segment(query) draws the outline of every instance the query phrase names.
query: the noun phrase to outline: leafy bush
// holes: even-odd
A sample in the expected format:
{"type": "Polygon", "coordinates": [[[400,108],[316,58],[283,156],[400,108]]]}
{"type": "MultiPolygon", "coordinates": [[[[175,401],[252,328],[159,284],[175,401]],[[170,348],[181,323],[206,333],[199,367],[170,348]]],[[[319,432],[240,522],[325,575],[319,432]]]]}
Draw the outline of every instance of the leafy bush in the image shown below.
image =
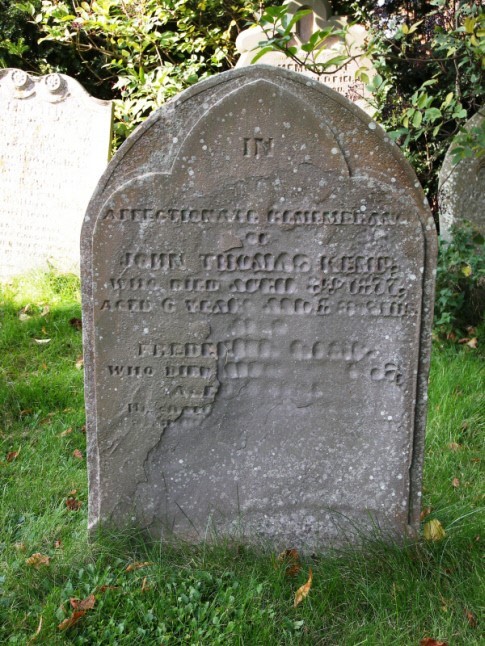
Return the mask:
{"type": "Polygon", "coordinates": [[[177,0],[170,3],[157,0],[133,0],[122,2],[115,0],[94,0],[88,3],[75,0],[43,0],[39,12],[32,6],[36,21],[44,34],[42,40],[64,45],[80,59],[91,74],[95,75],[102,86],[110,88],[111,97],[115,99],[115,113],[114,130],[119,145],[138,124],[165,101],[199,80],[229,68],[235,63],[234,41],[243,24],[251,17],[256,4],[253,0],[233,3],[223,0],[177,0]]]}
{"type": "Polygon", "coordinates": [[[447,334],[462,334],[467,327],[480,325],[483,321],[485,298],[485,266],[484,239],[468,222],[459,226],[452,227],[453,240],[449,243],[441,240],[438,259],[436,285],[435,314],[435,327],[447,334]]]}

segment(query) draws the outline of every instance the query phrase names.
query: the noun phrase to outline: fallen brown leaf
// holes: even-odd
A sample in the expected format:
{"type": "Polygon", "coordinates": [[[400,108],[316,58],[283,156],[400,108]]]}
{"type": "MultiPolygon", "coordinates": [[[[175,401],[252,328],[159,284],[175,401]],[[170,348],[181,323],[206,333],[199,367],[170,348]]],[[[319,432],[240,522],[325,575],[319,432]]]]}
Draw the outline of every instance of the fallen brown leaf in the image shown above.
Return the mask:
{"type": "Polygon", "coordinates": [[[129,564],[126,568],[126,572],[134,571],[148,566],[154,565],[154,563],[152,562],[133,562],[135,563],[129,564]]]}
{"type": "Polygon", "coordinates": [[[301,569],[301,565],[299,555],[295,548],[285,550],[279,554],[277,558],[277,562],[285,565],[285,575],[289,577],[294,577],[299,573],[301,569]]]}
{"type": "Polygon", "coordinates": [[[461,445],[455,442],[452,442],[448,444],[448,448],[453,451],[458,451],[461,447],[461,445]]]}
{"type": "Polygon", "coordinates": [[[108,590],[112,590],[119,589],[120,586],[106,585],[102,585],[97,587],[97,591],[103,593],[107,591],[108,590]]]}
{"type": "Polygon", "coordinates": [[[48,566],[50,563],[50,557],[46,555],[42,555],[41,553],[35,553],[25,560],[27,565],[35,567],[37,569],[43,566],[48,566]]]}
{"type": "Polygon", "coordinates": [[[448,642],[439,641],[432,638],[426,637],[420,641],[420,646],[448,646],[448,642]]]}
{"type": "Polygon", "coordinates": [[[473,463],[477,463],[481,462],[481,458],[477,457],[474,457],[473,459],[472,457],[470,461],[473,463]]]}
{"type": "Polygon", "coordinates": [[[78,318],[74,317],[70,319],[69,323],[71,326],[72,327],[77,330],[81,330],[82,328],[82,320],[78,318]]]}
{"type": "Polygon", "coordinates": [[[310,591],[312,583],[312,571],[310,567],[309,572],[309,576],[307,582],[298,589],[295,594],[294,603],[294,607],[297,607],[301,602],[301,601],[307,597],[310,591]]]}
{"type": "Polygon", "coordinates": [[[54,548],[57,549],[61,549],[62,547],[62,541],[59,539],[58,539],[54,541],[54,548]]]}
{"type": "Polygon", "coordinates": [[[72,511],[75,511],[79,510],[82,505],[82,502],[73,497],[68,497],[65,502],[68,509],[72,511]]]}
{"type": "Polygon", "coordinates": [[[79,371],[84,365],[84,360],[83,356],[81,356],[76,360],[75,366],[79,371]]]}
{"type": "Polygon", "coordinates": [[[441,540],[447,535],[439,520],[435,519],[432,519],[424,525],[423,532],[424,538],[429,541],[434,541],[436,542],[441,540]]]}
{"type": "Polygon", "coordinates": [[[68,428],[59,434],[60,437],[63,437],[68,435],[72,433],[73,431],[73,429],[72,428],[68,428]]]}
{"type": "Polygon", "coordinates": [[[14,547],[16,550],[24,552],[26,549],[25,543],[21,542],[16,542],[15,544],[14,542],[14,547]]]}
{"type": "Polygon", "coordinates": [[[63,631],[68,629],[74,625],[87,613],[84,609],[79,611],[74,611],[71,616],[62,621],[58,626],[59,630],[63,631]]]}
{"type": "Polygon", "coordinates": [[[74,496],[76,495],[78,490],[76,489],[72,489],[74,490],[69,491],[69,496],[74,496]]]}
{"type": "Polygon", "coordinates": [[[478,339],[479,338],[475,337],[471,339],[465,344],[469,347],[474,349],[477,348],[478,343],[478,339]]]}
{"type": "Polygon", "coordinates": [[[82,453],[79,449],[75,449],[73,452],[73,457],[74,457],[81,460],[85,458],[84,457],[82,453]]]}
{"type": "Polygon", "coordinates": [[[96,600],[94,594],[90,594],[86,599],[81,600],[74,598],[70,598],[70,602],[71,606],[74,610],[80,610],[84,611],[92,609],[94,607],[96,600]]]}
{"type": "Polygon", "coordinates": [[[81,430],[82,433],[86,433],[86,425],[83,425],[80,430],[81,430]]]}
{"type": "Polygon", "coordinates": [[[458,478],[456,476],[452,481],[452,485],[454,488],[458,488],[460,486],[460,482],[458,478]]]}
{"type": "Polygon", "coordinates": [[[8,453],[7,452],[6,461],[9,463],[15,460],[18,456],[20,452],[20,450],[18,451],[12,451],[8,453]]]}
{"type": "Polygon", "coordinates": [[[422,521],[431,513],[432,509],[431,507],[427,507],[423,508],[420,514],[420,521],[422,521]]]}
{"type": "Polygon", "coordinates": [[[477,619],[475,615],[470,611],[469,611],[465,608],[464,612],[470,627],[475,628],[477,625],[477,619]]]}

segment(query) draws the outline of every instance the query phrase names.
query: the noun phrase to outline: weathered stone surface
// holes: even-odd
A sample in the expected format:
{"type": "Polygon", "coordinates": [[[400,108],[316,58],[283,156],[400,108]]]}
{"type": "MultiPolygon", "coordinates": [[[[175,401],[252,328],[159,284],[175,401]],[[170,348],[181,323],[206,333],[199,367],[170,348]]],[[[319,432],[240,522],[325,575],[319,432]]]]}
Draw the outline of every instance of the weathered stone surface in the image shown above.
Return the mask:
{"type": "MultiPolygon", "coordinates": [[[[453,164],[453,158],[451,153],[454,144],[452,143],[445,158],[439,177],[439,190],[440,236],[447,241],[451,240],[451,228],[453,224],[458,224],[466,220],[471,223],[485,236],[485,160],[481,158],[463,159],[457,164],[453,164]]],[[[467,129],[482,127],[485,117],[485,109],[482,109],[467,122],[467,129]]]]}
{"type": "MultiPolygon", "coordinates": [[[[363,25],[352,25],[348,30],[346,39],[336,36],[328,37],[323,47],[316,51],[308,63],[323,64],[340,55],[347,55],[347,62],[329,66],[323,73],[316,73],[286,56],[283,52],[273,51],[265,53],[257,62],[302,73],[309,78],[319,81],[346,97],[371,115],[375,112],[369,101],[372,96],[365,85],[377,74],[371,62],[365,55],[365,42],[368,38],[368,33],[363,25]],[[364,71],[367,79],[358,73],[364,71]]],[[[298,48],[296,54],[299,59],[306,61],[308,54],[299,48],[309,41],[310,37],[318,31],[332,26],[338,30],[347,24],[347,17],[333,16],[330,3],[323,0],[289,0],[283,4],[288,5],[288,16],[292,17],[301,9],[311,9],[311,13],[304,16],[296,23],[295,31],[290,45],[298,48]]],[[[235,67],[244,67],[250,65],[268,37],[261,27],[252,27],[240,33],[236,41],[237,49],[241,55],[235,67]]]]}
{"type": "Polygon", "coordinates": [[[62,74],[34,77],[18,69],[0,69],[0,108],[2,116],[2,136],[0,140],[0,194],[2,198],[2,209],[0,213],[0,280],[36,268],[45,269],[49,263],[61,270],[79,272],[79,246],[81,226],[88,202],[107,163],[110,146],[111,122],[111,106],[109,102],[100,101],[89,96],[76,80],[62,74]]]}
{"type": "Polygon", "coordinates": [[[267,66],[255,66],[225,73],[194,86],[152,116],[120,149],[102,178],[88,210],[82,234],[83,303],[90,482],[90,527],[103,522],[137,524],[157,535],[178,535],[193,540],[241,532],[252,540],[267,539],[276,544],[322,547],[372,523],[401,536],[418,525],[436,239],[433,221],[414,173],[384,132],[357,107],[324,86],[301,75],[267,66]]]}

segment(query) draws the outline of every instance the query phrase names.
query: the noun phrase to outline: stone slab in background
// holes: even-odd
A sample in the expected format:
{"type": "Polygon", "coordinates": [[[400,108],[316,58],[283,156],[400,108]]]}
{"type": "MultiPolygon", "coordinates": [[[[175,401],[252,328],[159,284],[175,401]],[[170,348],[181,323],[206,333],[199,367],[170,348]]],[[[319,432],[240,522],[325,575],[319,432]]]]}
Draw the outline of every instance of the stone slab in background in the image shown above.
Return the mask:
{"type": "Polygon", "coordinates": [[[103,524],[138,525],[161,537],[178,536],[195,541],[219,535],[236,535],[285,547],[321,548],[376,527],[400,537],[418,528],[436,245],[434,222],[413,171],[387,136],[364,112],[330,89],[299,74],[267,66],[252,66],[224,73],[194,86],[151,116],[118,151],[101,180],[89,207],[82,234],[82,274],[91,529],[103,524]]]}
{"type": "MultiPolygon", "coordinates": [[[[485,158],[464,159],[454,165],[452,151],[454,146],[453,142],[448,150],[439,175],[439,210],[440,236],[447,241],[451,241],[451,226],[467,220],[485,236],[485,158]]],[[[485,108],[474,115],[467,123],[466,128],[470,129],[483,126],[485,115],[485,108]]]]}
{"type": "Polygon", "coordinates": [[[111,103],[93,98],[74,79],[62,74],[34,77],[18,69],[0,69],[0,108],[2,116],[2,134],[0,140],[0,194],[2,198],[2,208],[0,212],[0,281],[32,269],[46,269],[49,263],[59,270],[79,272],[79,249],[82,221],[90,197],[107,163],[110,149],[112,110],[111,103]]]}
{"type": "MultiPolygon", "coordinates": [[[[377,74],[371,61],[364,56],[365,44],[369,34],[363,25],[352,25],[348,30],[345,42],[340,36],[327,37],[324,46],[315,55],[314,63],[320,64],[345,53],[348,57],[347,63],[330,66],[325,72],[317,73],[309,70],[281,52],[275,51],[267,52],[257,62],[301,73],[326,85],[341,94],[372,115],[375,111],[370,102],[371,94],[365,85],[377,74]],[[368,80],[355,76],[358,70],[364,70],[368,80]]],[[[284,4],[288,5],[288,16],[293,17],[298,10],[311,9],[311,13],[304,16],[297,22],[291,45],[299,47],[308,42],[312,34],[331,26],[338,30],[347,24],[347,17],[333,16],[330,2],[322,0],[288,0],[284,4]]],[[[267,36],[260,26],[250,28],[240,33],[236,41],[236,48],[241,55],[235,67],[244,67],[250,65],[260,49],[264,47],[267,36]]],[[[305,59],[308,54],[299,48],[296,54],[298,58],[305,59]]]]}

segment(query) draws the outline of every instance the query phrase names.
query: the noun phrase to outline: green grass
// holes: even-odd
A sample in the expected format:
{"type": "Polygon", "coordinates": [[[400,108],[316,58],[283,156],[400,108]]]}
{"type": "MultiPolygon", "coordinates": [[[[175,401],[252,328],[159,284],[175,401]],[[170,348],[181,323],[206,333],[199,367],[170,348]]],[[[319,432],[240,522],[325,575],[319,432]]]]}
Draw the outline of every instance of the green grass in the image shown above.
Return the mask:
{"type": "Polygon", "coordinates": [[[87,497],[82,372],[75,364],[81,354],[81,332],[69,322],[80,317],[79,288],[76,278],[51,275],[29,278],[0,291],[0,411],[0,644],[213,644],[404,645],[418,644],[425,637],[432,637],[454,646],[485,643],[480,616],[484,598],[480,557],[483,541],[483,481],[481,477],[484,417],[484,364],[476,349],[435,344],[431,378],[423,507],[432,507],[428,519],[439,519],[447,532],[440,542],[419,541],[406,547],[370,541],[362,548],[303,558],[302,569],[295,578],[288,578],[272,552],[253,549],[234,542],[199,546],[150,544],[137,534],[102,536],[88,544],[86,528],[87,497]],[[83,599],[94,593],[96,603],[75,626],[61,632],[57,625],[71,614],[70,598],[83,599]],[[293,609],[294,593],[306,580],[311,566],[314,580],[309,596],[293,609]],[[35,552],[51,557],[49,565],[36,568],[25,562],[35,552]],[[79,510],[69,510],[65,503],[69,495],[83,503],[79,510]],[[126,566],[136,561],[153,563],[127,573],[126,566]],[[83,459],[72,455],[76,449],[82,452],[83,459]]]}

